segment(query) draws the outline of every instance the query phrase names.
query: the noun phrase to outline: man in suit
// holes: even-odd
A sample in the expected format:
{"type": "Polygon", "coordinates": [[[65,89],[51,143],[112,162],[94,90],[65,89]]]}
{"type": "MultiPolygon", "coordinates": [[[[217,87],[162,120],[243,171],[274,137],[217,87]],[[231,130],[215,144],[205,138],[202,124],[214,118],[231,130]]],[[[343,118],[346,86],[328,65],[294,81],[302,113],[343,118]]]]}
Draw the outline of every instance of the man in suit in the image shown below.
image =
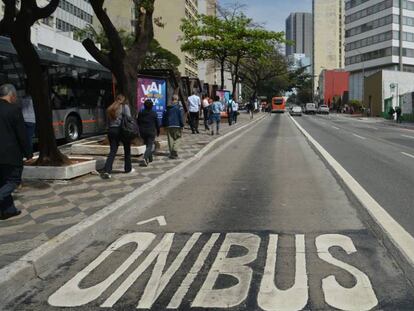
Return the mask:
{"type": "Polygon", "coordinates": [[[10,84],[5,84],[0,86],[0,175],[0,219],[4,220],[22,213],[15,207],[12,194],[21,182],[21,177],[23,169],[23,158],[31,159],[32,157],[26,138],[23,116],[20,107],[16,104],[17,100],[17,93],[15,87],[10,84]]]}

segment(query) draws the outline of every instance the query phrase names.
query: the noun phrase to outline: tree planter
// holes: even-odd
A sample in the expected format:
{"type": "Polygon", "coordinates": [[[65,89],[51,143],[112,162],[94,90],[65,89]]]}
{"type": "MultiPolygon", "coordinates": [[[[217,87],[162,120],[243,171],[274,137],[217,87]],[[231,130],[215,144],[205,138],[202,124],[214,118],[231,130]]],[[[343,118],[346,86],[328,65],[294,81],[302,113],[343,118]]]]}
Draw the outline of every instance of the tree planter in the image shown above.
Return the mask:
{"type": "MultiPolygon", "coordinates": [[[[109,154],[110,149],[109,145],[105,145],[98,141],[94,141],[90,142],[87,142],[71,145],[71,154],[82,155],[103,155],[105,156],[109,154]]],[[[139,156],[145,153],[145,145],[137,146],[131,145],[131,156],[139,156]]],[[[156,141],[156,150],[164,149],[168,145],[166,141],[160,140],[162,141],[156,141]]],[[[118,149],[117,155],[124,155],[123,145],[121,144],[118,149]]]]}
{"type": "Polygon", "coordinates": [[[103,168],[105,163],[105,159],[103,158],[95,159],[91,157],[70,157],[69,159],[76,163],[72,164],[63,166],[37,166],[25,165],[23,172],[23,179],[48,180],[68,180],[91,173],[103,168]]]}

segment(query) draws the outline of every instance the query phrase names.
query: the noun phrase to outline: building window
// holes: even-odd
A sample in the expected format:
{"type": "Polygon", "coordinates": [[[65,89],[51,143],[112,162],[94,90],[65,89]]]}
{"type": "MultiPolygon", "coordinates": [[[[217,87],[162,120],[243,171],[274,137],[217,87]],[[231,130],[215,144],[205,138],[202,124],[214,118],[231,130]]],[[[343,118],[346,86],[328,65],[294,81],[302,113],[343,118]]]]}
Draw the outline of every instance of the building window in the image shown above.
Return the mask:
{"type": "Polygon", "coordinates": [[[393,7],[393,0],[386,0],[381,2],[362,10],[352,14],[348,16],[346,16],[345,23],[350,23],[358,20],[363,18],[377,13],[387,9],[393,7]]]}

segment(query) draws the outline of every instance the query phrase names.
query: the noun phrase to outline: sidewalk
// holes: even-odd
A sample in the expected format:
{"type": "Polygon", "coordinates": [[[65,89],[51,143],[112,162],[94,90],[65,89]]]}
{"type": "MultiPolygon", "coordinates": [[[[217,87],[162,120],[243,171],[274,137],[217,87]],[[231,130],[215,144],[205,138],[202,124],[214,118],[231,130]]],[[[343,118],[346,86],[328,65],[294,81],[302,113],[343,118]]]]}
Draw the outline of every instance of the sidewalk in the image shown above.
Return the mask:
{"type": "MultiPolygon", "coordinates": [[[[204,131],[204,126],[200,124],[200,135],[192,135],[190,130],[185,129],[179,150],[179,160],[169,160],[167,152],[162,152],[154,157],[154,162],[148,167],[140,167],[141,158],[133,158],[133,166],[137,172],[129,174],[123,174],[123,159],[117,157],[114,166],[114,172],[111,180],[103,180],[99,175],[93,174],[88,175],[68,181],[40,181],[24,182],[23,188],[15,194],[16,206],[23,211],[20,216],[0,222],[0,268],[19,259],[20,257],[54,237],[65,230],[105,207],[166,172],[187,159],[191,158],[205,146],[220,136],[210,136],[208,132],[204,131]]],[[[250,122],[248,115],[242,112],[236,125],[229,127],[226,119],[221,125],[221,134],[226,134],[250,122]]],[[[68,148],[63,147],[63,151],[68,151],[68,148]]]]}
{"type": "Polygon", "coordinates": [[[412,122],[408,122],[398,123],[397,124],[395,120],[389,120],[379,117],[365,117],[361,115],[338,114],[337,114],[331,114],[334,115],[334,116],[348,118],[361,121],[369,122],[390,126],[403,128],[410,129],[414,130],[414,123],[412,122]]]}

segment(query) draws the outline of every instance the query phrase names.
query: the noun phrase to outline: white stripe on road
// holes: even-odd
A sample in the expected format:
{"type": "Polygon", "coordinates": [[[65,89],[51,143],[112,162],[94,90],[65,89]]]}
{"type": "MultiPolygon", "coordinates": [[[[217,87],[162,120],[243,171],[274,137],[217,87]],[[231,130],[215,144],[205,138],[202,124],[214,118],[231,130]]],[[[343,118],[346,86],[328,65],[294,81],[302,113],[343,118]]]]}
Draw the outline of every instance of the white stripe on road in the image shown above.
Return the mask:
{"type": "Polygon", "coordinates": [[[341,129],[335,126],[333,126],[331,127],[337,130],[341,129]]]}
{"type": "Polygon", "coordinates": [[[411,273],[414,268],[414,238],[393,218],[386,211],[358,182],[329,154],[297,121],[292,118],[291,119],[298,128],[308,140],[320,153],[332,168],[337,173],[347,186],[354,194],[361,204],[367,211],[373,220],[398,252],[398,256],[408,263],[408,266],[404,265],[406,267],[406,271],[411,273]]]}
{"type": "Polygon", "coordinates": [[[404,135],[400,135],[403,137],[414,139],[414,136],[404,135]]]}
{"type": "Polygon", "coordinates": [[[364,140],[367,139],[365,137],[355,134],[352,135],[354,136],[364,140]]]}
{"type": "Polygon", "coordinates": [[[401,152],[402,154],[408,157],[414,158],[414,155],[404,152],[401,152]]]}

